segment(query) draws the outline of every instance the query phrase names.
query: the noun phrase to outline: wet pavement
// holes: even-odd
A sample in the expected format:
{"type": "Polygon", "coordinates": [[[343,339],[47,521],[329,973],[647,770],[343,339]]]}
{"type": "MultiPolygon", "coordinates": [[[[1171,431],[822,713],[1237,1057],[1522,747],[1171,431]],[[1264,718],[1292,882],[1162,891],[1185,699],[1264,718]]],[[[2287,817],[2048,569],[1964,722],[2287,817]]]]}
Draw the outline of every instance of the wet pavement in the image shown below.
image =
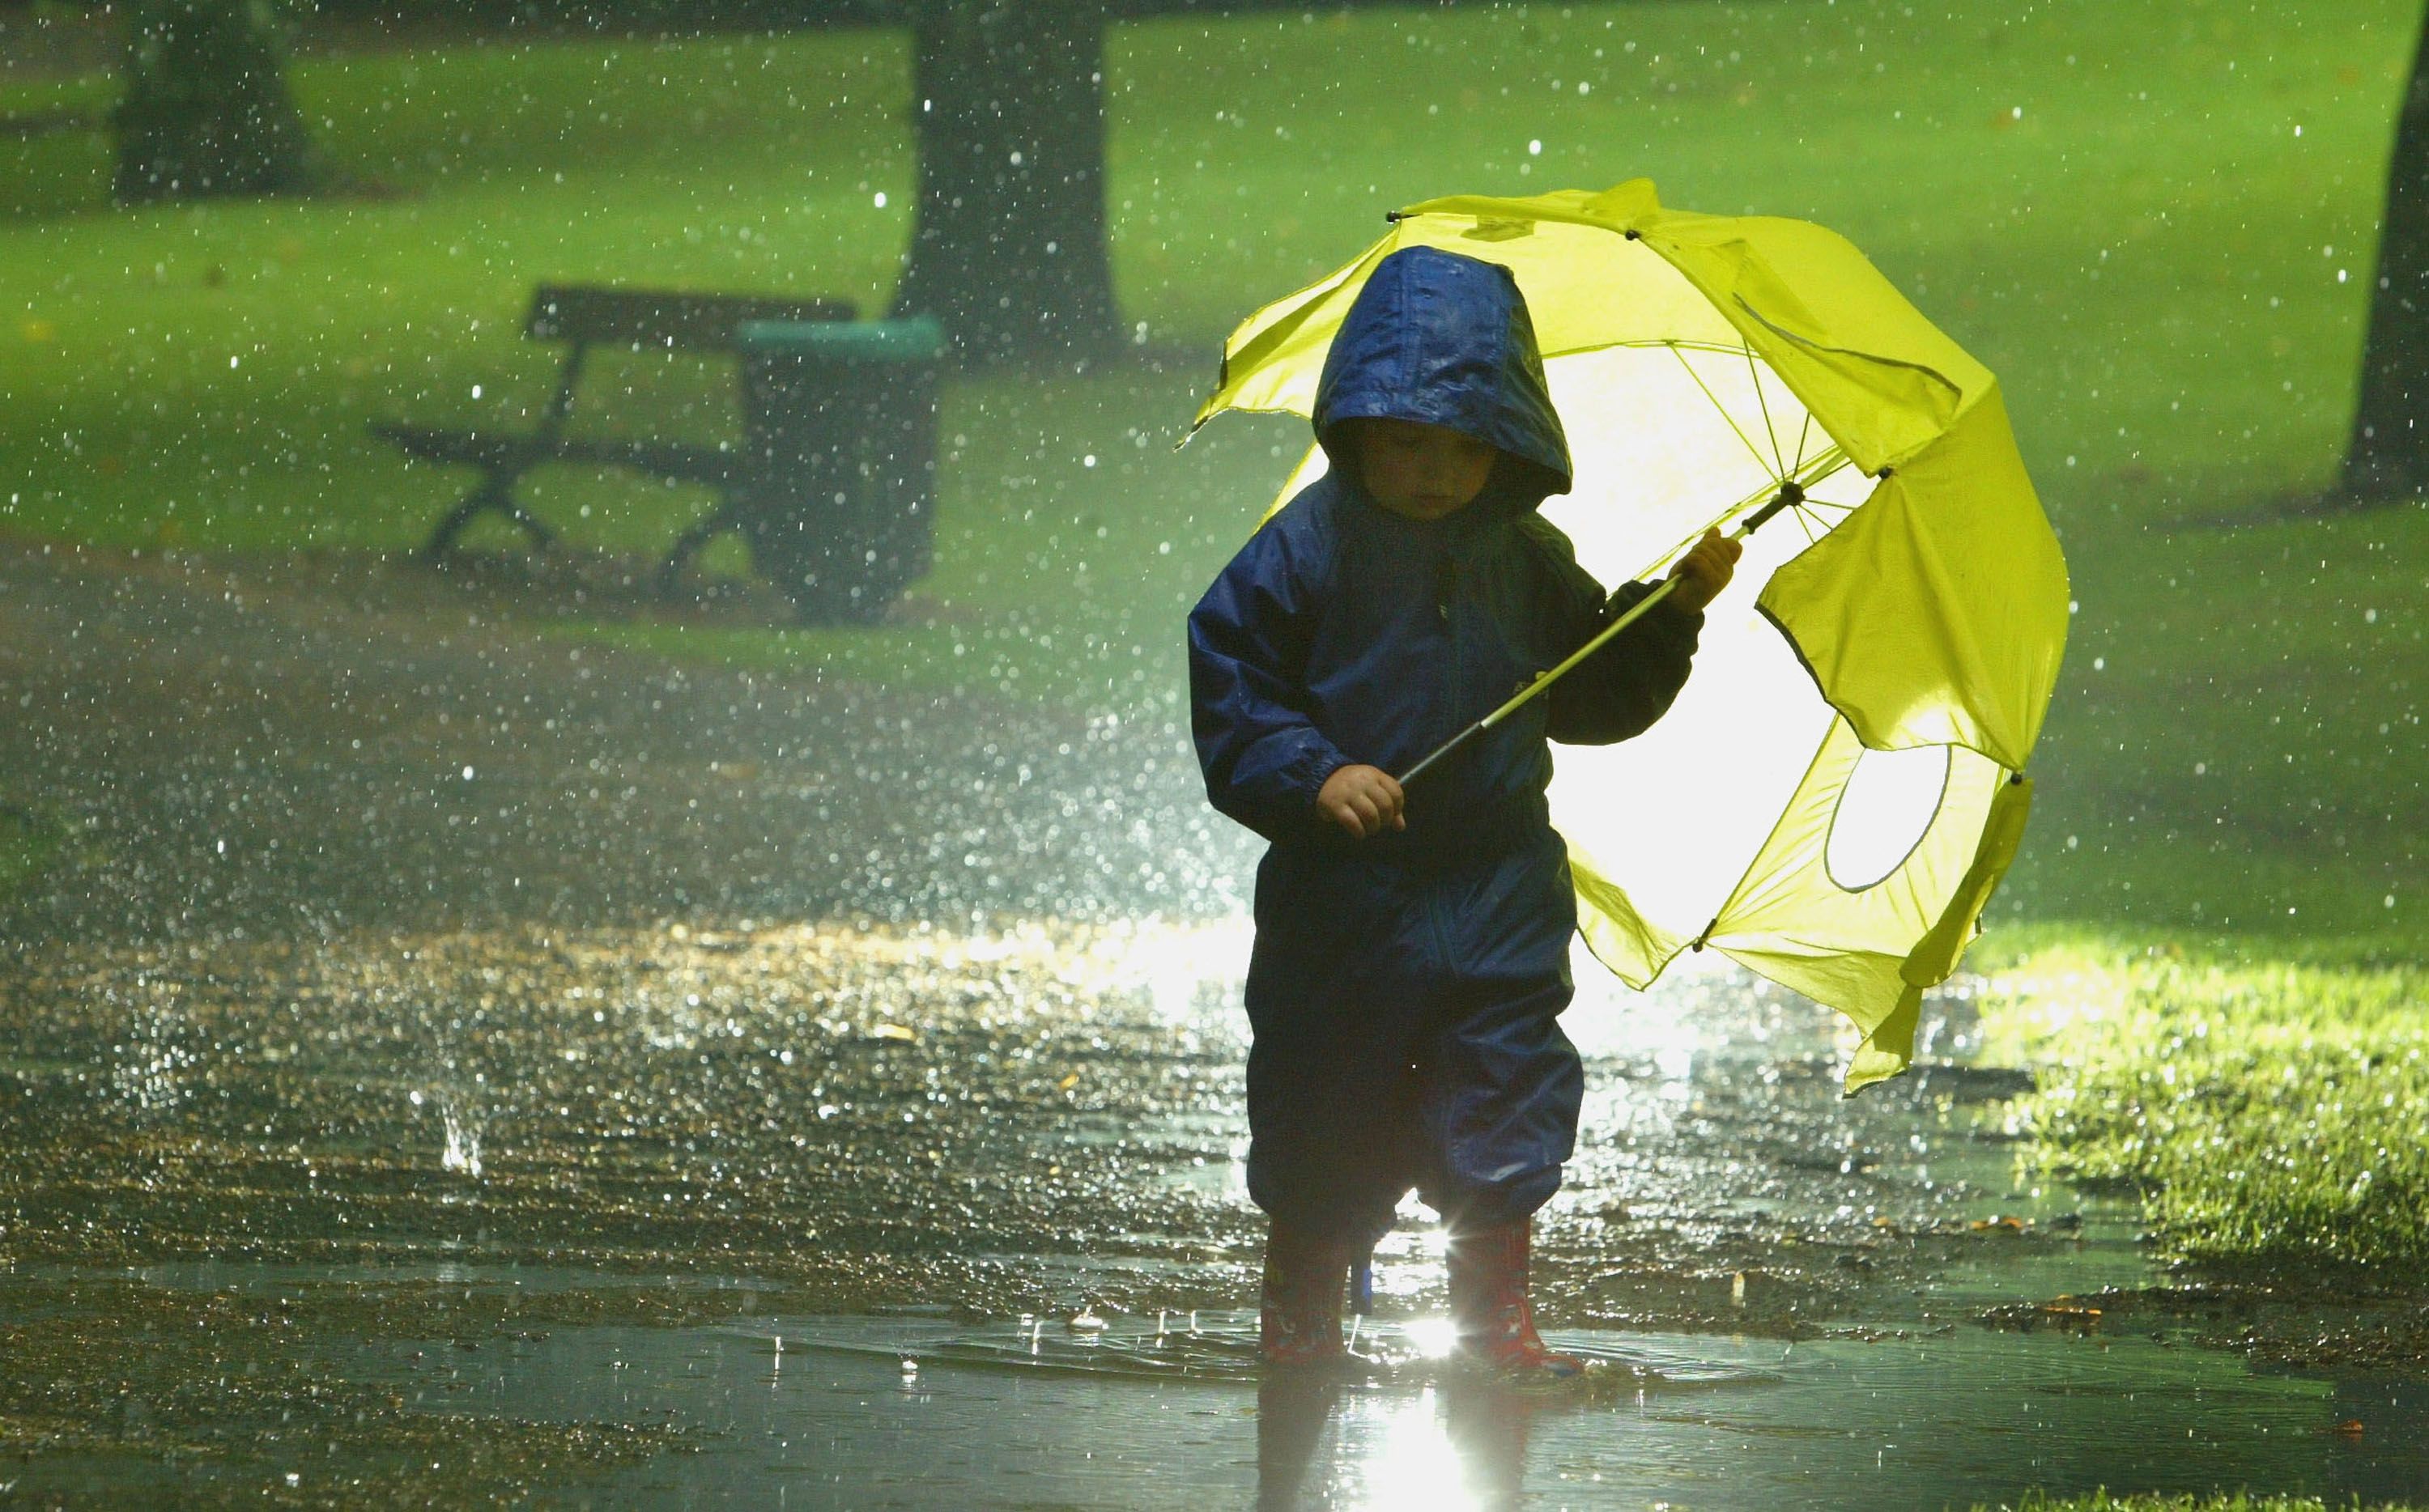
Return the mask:
{"type": "Polygon", "coordinates": [[[1846,1040],[1813,1006],[1733,972],[1683,973],[1640,997],[1584,964],[1569,1026],[1591,1067],[1579,1157],[1541,1225],[1538,1298],[1545,1323],[1605,1356],[1590,1389],[1555,1402],[1517,1397],[1428,1362],[1424,1340],[1443,1298],[1439,1236],[1415,1210],[1382,1247],[1377,1290],[1391,1372],[1340,1388],[1259,1388],[1245,1345],[1262,1225],[1240,1188],[1244,840],[1208,819],[1171,725],[703,670],[538,640],[426,583],[42,556],[0,551],[0,677],[25,715],[0,731],[8,798],[58,825],[66,859],[0,918],[0,1498],[339,1504],[380,1499],[633,1505],[1712,1505],[2011,1499],[2028,1486],[2296,1490],[2429,1498],[2429,1422],[2418,1375],[2294,1374],[2200,1345],[2235,1320],[2160,1307],[2127,1208],[2037,1184],[2007,1111],[2028,1074],[1984,1063],[1964,984],[1930,1002],[1919,1072],[1853,1102],[1837,1095],[1846,1040]]]}
{"type": "MultiPolygon", "coordinates": [[[[685,913],[950,921],[983,914],[1095,919],[1233,908],[1249,842],[1197,799],[1195,766],[1174,718],[1066,714],[1003,698],[950,698],[669,661],[536,635],[534,615],[657,616],[643,565],[583,562],[560,580],[450,582],[405,561],[334,555],[238,562],[49,546],[0,536],[0,805],[39,818],[64,841],[64,864],[0,913],[5,937],[313,935],[355,926],[410,929],[533,919],[585,927],[685,913]]],[[[768,623],[770,606],[749,602],[690,614],[697,623],[768,623]]]]}

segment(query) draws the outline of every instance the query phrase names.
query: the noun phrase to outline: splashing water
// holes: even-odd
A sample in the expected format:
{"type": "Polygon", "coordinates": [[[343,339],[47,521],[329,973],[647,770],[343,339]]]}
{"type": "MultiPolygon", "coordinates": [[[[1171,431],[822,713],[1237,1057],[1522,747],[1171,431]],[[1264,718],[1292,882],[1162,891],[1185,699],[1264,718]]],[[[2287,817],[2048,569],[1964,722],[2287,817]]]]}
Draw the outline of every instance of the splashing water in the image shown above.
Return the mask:
{"type": "Polygon", "coordinates": [[[173,1009],[155,1007],[141,1011],[125,1039],[113,1047],[118,1058],[108,1078],[114,1096],[142,1113],[158,1113],[176,1108],[187,1100],[184,1074],[194,1062],[194,1056],[182,1042],[182,1023],[173,1009]]]}
{"type": "Polygon", "coordinates": [[[443,1103],[441,1109],[445,1138],[442,1155],[442,1169],[478,1180],[483,1175],[480,1129],[460,1114],[452,1103],[443,1103]]]}

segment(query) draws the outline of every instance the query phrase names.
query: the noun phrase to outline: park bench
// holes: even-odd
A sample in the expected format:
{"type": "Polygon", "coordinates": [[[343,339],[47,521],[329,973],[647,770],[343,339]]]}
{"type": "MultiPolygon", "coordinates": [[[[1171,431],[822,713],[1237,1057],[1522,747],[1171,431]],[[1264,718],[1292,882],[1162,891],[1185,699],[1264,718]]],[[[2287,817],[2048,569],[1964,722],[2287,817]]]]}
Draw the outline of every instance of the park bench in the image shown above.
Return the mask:
{"type": "MultiPolygon", "coordinates": [[[[724,529],[750,530],[743,496],[752,493],[753,449],[749,434],[743,444],[701,445],[637,437],[568,436],[567,429],[587,355],[594,347],[740,354],[741,328],[753,322],[850,322],[856,313],[849,303],[545,284],[537,288],[524,327],[525,338],[569,344],[557,384],[534,430],[520,434],[374,421],[371,431],[419,460],[476,468],[481,476],[471,490],[441,519],[424,550],[433,562],[448,561],[462,532],[483,514],[496,513],[521,528],[541,550],[552,544],[554,532],[515,499],[514,490],[523,473],[547,463],[569,462],[619,467],[666,481],[704,485],[719,493],[720,506],[680,535],[659,568],[660,585],[671,591],[691,556],[724,529]]],[[[746,434],[754,419],[746,403],[746,434]]]]}

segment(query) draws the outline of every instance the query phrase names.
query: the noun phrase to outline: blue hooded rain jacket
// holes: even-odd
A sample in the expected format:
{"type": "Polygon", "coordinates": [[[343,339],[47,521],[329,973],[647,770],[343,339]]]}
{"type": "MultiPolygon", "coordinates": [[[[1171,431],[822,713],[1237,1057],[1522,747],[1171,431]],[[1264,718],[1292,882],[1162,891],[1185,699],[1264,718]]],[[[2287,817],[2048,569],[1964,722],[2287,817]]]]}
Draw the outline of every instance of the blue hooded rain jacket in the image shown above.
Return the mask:
{"type": "Polygon", "coordinates": [[[1556,1022],[1574,992],[1566,960],[1577,917],[1564,845],[1548,821],[1549,740],[1604,744],[1640,733],[1666,710],[1687,675],[1702,616],[1658,608],[1562,682],[1406,793],[1405,829],[1356,841],[1319,818],[1314,798],[1328,776],[1351,762],[1399,773],[1569,653],[1649,589],[1631,583],[1609,599],[1536,506],[1571,484],[1570,461],[1522,296],[1505,268],[1429,248],[1408,248],[1380,263],[1337,334],[1320,381],[1313,421],[1333,467],[1266,522],[1211,586],[1189,618],[1194,736],[1214,806],[1273,842],[1258,871],[1247,1004],[1254,1035],[1248,1077],[1250,1195],[1272,1215],[1306,1228],[1371,1243],[1412,1187],[1455,1224],[1496,1224],[1524,1219],[1556,1192],[1574,1140],[1583,1084],[1578,1056],[1556,1022]],[[1440,424],[1491,443],[1501,454],[1482,495],[1448,518],[1422,522],[1389,513],[1363,490],[1333,427],[1369,416],[1440,424]]]}

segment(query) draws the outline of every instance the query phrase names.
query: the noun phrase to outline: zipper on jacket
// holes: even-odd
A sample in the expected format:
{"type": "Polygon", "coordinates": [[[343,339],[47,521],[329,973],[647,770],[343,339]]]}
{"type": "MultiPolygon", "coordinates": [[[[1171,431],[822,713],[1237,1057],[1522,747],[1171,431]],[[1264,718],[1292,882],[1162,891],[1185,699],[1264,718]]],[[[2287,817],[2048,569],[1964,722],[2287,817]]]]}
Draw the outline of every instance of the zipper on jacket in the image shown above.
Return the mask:
{"type": "Polygon", "coordinates": [[[1457,726],[1462,717],[1464,681],[1461,639],[1453,611],[1458,595],[1458,559],[1446,554],[1441,560],[1438,575],[1438,606],[1449,647],[1450,675],[1447,683],[1447,697],[1438,705],[1441,727],[1446,731],[1457,726]]]}

